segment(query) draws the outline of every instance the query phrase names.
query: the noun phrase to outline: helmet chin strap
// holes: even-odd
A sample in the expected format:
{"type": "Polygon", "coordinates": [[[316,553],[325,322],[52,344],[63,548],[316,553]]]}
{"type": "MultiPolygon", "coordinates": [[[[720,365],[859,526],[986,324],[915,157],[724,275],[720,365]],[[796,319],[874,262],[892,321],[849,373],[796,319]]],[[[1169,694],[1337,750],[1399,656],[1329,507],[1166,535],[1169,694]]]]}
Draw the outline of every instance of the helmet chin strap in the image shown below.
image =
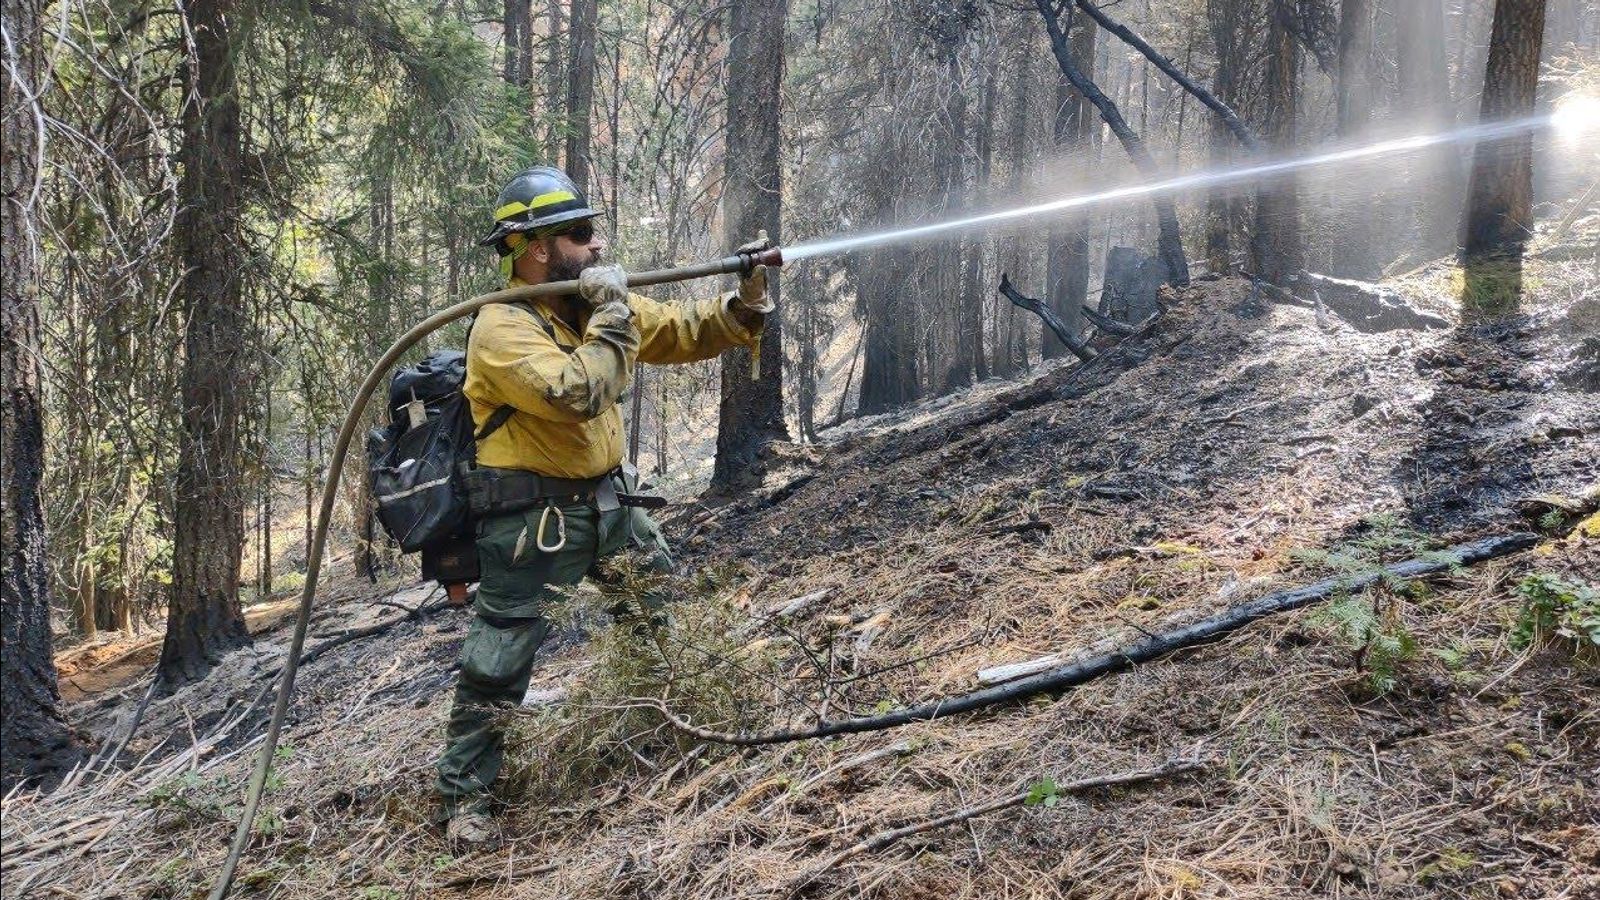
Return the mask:
{"type": "Polygon", "coordinates": [[[519,233],[513,233],[507,235],[502,241],[508,251],[501,254],[499,265],[500,274],[503,281],[509,283],[513,276],[515,261],[527,252],[531,242],[525,234],[519,233]]]}

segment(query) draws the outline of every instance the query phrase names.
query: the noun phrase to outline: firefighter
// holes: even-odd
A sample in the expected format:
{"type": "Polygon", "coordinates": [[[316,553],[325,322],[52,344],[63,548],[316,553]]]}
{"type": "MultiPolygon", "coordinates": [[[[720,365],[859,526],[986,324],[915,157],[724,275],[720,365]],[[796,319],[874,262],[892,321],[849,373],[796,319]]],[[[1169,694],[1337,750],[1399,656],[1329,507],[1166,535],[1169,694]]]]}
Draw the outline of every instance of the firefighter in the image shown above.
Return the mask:
{"type": "MultiPolygon", "coordinates": [[[[629,292],[622,267],[605,262],[606,243],[595,227],[597,212],[566,173],[540,165],[513,176],[498,198],[493,231],[479,243],[495,247],[508,287],[577,279],[579,296],[483,307],[469,335],[464,391],[477,429],[477,464],[467,478],[481,571],[473,621],[464,642],[444,753],[437,763],[437,786],[450,840],[458,846],[484,846],[500,840],[487,797],[503,761],[503,733],[496,723],[498,710],[519,705],[527,689],[534,656],[550,631],[549,606],[559,598],[553,589],[576,584],[608,557],[629,548],[642,552],[656,571],[671,571],[668,546],[647,514],[631,467],[623,467],[622,416],[617,404],[637,363],[684,363],[708,359],[736,346],[757,347],[766,316],[773,311],[763,267],[755,266],[732,292],[696,302],[668,305],[629,292]]],[[[769,247],[764,233],[740,252],[769,247]]]]}

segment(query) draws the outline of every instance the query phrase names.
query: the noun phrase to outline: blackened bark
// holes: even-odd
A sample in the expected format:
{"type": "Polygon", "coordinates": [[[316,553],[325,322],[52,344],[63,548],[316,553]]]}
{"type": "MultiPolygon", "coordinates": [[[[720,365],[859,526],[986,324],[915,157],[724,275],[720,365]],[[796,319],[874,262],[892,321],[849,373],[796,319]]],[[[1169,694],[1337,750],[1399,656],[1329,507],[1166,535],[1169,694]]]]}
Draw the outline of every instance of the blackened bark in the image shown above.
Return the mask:
{"type": "MultiPolygon", "coordinates": [[[[1050,0],[1035,0],[1036,7],[1045,21],[1053,53],[1061,70],[1076,90],[1094,104],[1104,120],[1118,138],[1134,165],[1148,181],[1162,180],[1162,173],[1144,145],[1141,137],[1131,129],[1116,106],[1074,62],[1069,44],[1050,0]]],[[[1185,286],[1189,281],[1189,272],[1178,223],[1175,204],[1170,196],[1158,194],[1152,198],[1158,222],[1158,253],[1167,267],[1171,283],[1185,286]]]]}
{"type": "Polygon", "coordinates": [[[597,0],[572,0],[568,35],[570,47],[566,101],[565,171],[581,189],[588,193],[591,162],[592,113],[596,51],[597,0]]]}
{"type": "MultiPolygon", "coordinates": [[[[1213,86],[1216,96],[1231,104],[1238,101],[1244,72],[1248,65],[1250,51],[1247,27],[1252,12],[1243,0],[1208,0],[1207,18],[1215,47],[1217,62],[1213,77],[1213,86]]],[[[1236,224],[1241,217],[1238,198],[1233,188],[1221,184],[1208,189],[1206,197],[1206,255],[1209,271],[1216,273],[1227,273],[1233,271],[1232,238],[1236,224]]],[[[1209,119],[1208,148],[1211,165],[1218,170],[1225,168],[1232,158],[1235,144],[1223,122],[1216,116],[1209,119]]]]}
{"type": "MultiPolygon", "coordinates": [[[[1464,226],[1463,259],[1468,268],[1465,304],[1480,311],[1499,312],[1515,309],[1520,296],[1522,255],[1532,228],[1532,132],[1524,130],[1502,138],[1480,142],[1475,149],[1464,226]]],[[[1526,117],[1534,113],[1545,16],[1545,0],[1497,0],[1480,111],[1480,122],[1489,123],[1526,117]]]]}
{"type": "Polygon", "coordinates": [[[0,552],[3,557],[0,585],[0,740],[0,791],[8,790],[21,779],[46,778],[67,768],[77,759],[78,747],[61,713],[50,631],[46,532],[40,493],[44,465],[43,418],[40,395],[38,284],[38,256],[31,222],[34,182],[39,168],[35,102],[29,102],[39,75],[37,52],[42,43],[39,0],[5,0],[1,8],[8,36],[0,73],[0,95],[4,99],[0,122],[0,305],[0,439],[0,552]]]}
{"type": "MultiPolygon", "coordinates": [[[[1251,243],[1252,261],[1255,273],[1269,282],[1280,285],[1303,268],[1303,251],[1300,232],[1298,180],[1293,174],[1282,174],[1263,181],[1258,192],[1255,225],[1251,243]]],[[[1285,156],[1292,152],[1295,142],[1300,56],[1299,44],[1294,33],[1294,11],[1287,0],[1273,0],[1268,31],[1263,122],[1262,133],[1274,151],[1285,156]]]]}
{"type": "Polygon", "coordinates": [[[225,652],[249,642],[238,595],[245,501],[241,415],[250,380],[249,322],[241,296],[242,239],[239,176],[242,166],[242,137],[234,64],[239,51],[238,15],[234,0],[193,0],[186,9],[193,40],[189,95],[183,111],[182,175],[179,184],[180,209],[174,232],[183,268],[178,295],[187,319],[181,387],[183,431],[176,479],[173,572],[166,633],[157,673],[168,687],[202,678],[225,652]]]}
{"type": "MultiPolygon", "coordinates": [[[[1337,54],[1336,117],[1338,135],[1348,142],[1364,135],[1370,124],[1373,100],[1378,86],[1373,70],[1373,15],[1372,0],[1341,0],[1337,54]]],[[[1336,274],[1352,277],[1371,278],[1379,274],[1374,243],[1376,237],[1371,196],[1359,195],[1339,200],[1339,236],[1333,247],[1333,268],[1336,274]]]]}
{"type": "MultiPolygon", "coordinates": [[[[1049,229],[1045,302],[1074,338],[1082,332],[1081,309],[1086,300],[1090,271],[1090,221],[1088,210],[1077,210],[1049,229]]],[[[1086,159],[1097,127],[1092,106],[1086,98],[1072,91],[1070,82],[1063,76],[1057,83],[1053,137],[1059,157],[1086,159]]],[[[1070,49],[1075,63],[1083,71],[1093,71],[1095,56],[1096,26],[1091,20],[1074,22],[1070,38],[1070,49]]],[[[1059,358],[1072,352],[1051,329],[1042,329],[1042,358],[1059,358]]]]}
{"type": "Polygon", "coordinates": [[[915,300],[906,294],[904,287],[908,279],[905,250],[893,246],[859,254],[863,264],[858,280],[861,306],[865,309],[863,368],[857,415],[869,415],[885,412],[915,401],[920,395],[916,333],[917,310],[915,300]]]}
{"type": "MultiPolygon", "coordinates": [[[[783,31],[788,0],[735,0],[731,7],[727,89],[728,101],[723,209],[724,232],[730,243],[742,243],[763,229],[774,242],[781,241],[780,93],[784,55],[783,31]]],[[[745,348],[724,352],[721,361],[721,392],[717,447],[712,479],[713,490],[726,490],[747,482],[755,472],[760,448],[771,441],[788,439],[782,400],[783,347],[780,309],[768,315],[760,344],[760,379],[753,379],[753,354],[745,348]]],[[[768,270],[768,289],[775,303],[780,301],[778,271],[768,270]]]]}

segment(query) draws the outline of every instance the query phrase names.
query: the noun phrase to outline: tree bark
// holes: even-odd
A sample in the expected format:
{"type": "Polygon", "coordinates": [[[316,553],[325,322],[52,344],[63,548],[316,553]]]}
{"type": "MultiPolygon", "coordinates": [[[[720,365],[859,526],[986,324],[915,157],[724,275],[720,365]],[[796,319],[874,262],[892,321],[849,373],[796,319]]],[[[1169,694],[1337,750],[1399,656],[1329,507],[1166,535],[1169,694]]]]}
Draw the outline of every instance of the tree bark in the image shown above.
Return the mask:
{"type": "MultiPolygon", "coordinates": [[[[1422,134],[1447,130],[1455,121],[1446,54],[1444,0],[1409,0],[1397,10],[1399,107],[1411,129],[1422,134]]],[[[1456,235],[1453,225],[1460,208],[1460,191],[1465,184],[1458,149],[1446,144],[1423,150],[1424,170],[1432,186],[1417,195],[1399,198],[1401,206],[1393,217],[1408,227],[1400,241],[1415,248],[1428,258],[1451,251],[1456,235]]]]}
{"type": "MultiPolygon", "coordinates": [[[[722,198],[724,233],[730,243],[743,242],[763,229],[775,243],[781,240],[780,91],[783,69],[787,0],[734,0],[730,11],[724,194],[722,198]]],[[[721,355],[721,386],[717,448],[712,479],[713,490],[727,490],[746,483],[755,473],[760,449],[769,442],[788,439],[782,396],[783,345],[781,307],[768,316],[759,346],[760,366],[750,350],[740,348],[721,355]]],[[[768,270],[768,289],[775,303],[781,299],[778,270],[768,270]]]]}
{"type": "MultiPolygon", "coordinates": [[[[1229,104],[1238,101],[1243,74],[1248,66],[1250,50],[1247,27],[1251,11],[1242,0],[1209,0],[1206,15],[1215,47],[1217,63],[1213,76],[1214,92],[1229,104]]],[[[1219,185],[1210,188],[1206,195],[1206,257],[1209,271],[1220,274],[1230,273],[1234,267],[1232,243],[1235,226],[1241,217],[1235,189],[1219,185]]],[[[1233,156],[1234,142],[1220,118],[1209,118],[1208,143],[1210,164],[1216,169],[1225,168],[1233,156]]]]}
{"type": "MultiPolygon", "coordinates": [[[[1035,0],[1036,7],[1044,19],[1054,55],[1061,70],[1076,90],[1094,104],[1143,177],[1151,181],[1161,181],[1162,173],[1144,145],[1141,137],[1129,127],[1115,104],[1081,71],[1073,60],[1069,44],[1049,0],[1035,0]]],[[[1189,283],[1189,273],[1174,203],[1170,196],[1156,195],[1152,200],[1158,220],[1158,253],[1167,267],[1171,281],[1175,286],[1189,283]]]]}
{"type": "Polygon", "coordinates": [[[249,324],[241,297],[242,236],[239,176],[242,166],[242,136],[234,64],[240,49],[234,0],[193,0],[186,12],[193,39],[189,94],[183,110],[179,211],[174,233],[183,270],[177,294],[187,317],[181,385],[182,435],[176,480],[173,572],[166,633],[158,668],[159,678],[170,687],[202,678],[225,652],[249,643],[238,594],[243,535],[244,488],[241,407],[249,385],[249,324]]]}
{"type": "Polygon", "coordinates": [[[40,491],[45,461],[40,379],[39,262],[32,223],[35,181],[39,173],[38,99],[32,97],[39,75],[38,49],[43,45],[39,0],[3,0],[3,18],[8,35],[0,75],[0,185],[4,185],[0,221],[0,393],[5,409],[0,419],[0,554],[4,558],[0,579],[0,727],[4,731],[0,761],[0,791],[8,791],[17,781],[54,775],[74,763],[79,749],[61,713],[51,639],[46,530],[40,491]]]}
{"type": "MultiPolygon", "coordinates": [[[[1373,73],[1373,17],[1372,0],[1341,0],[1337,54],[1336,115],[1338,135],[1347,142],[1363,136],[1369,128],[1373,101],[1378,85],[1373,73]]],[[[1336,273],[1347,277],[1370,278],[1379,274],[1374,243],[1377,226],[1372,211],[1372,197],[1365,195],[1337,198],[1339,233],[1333,248],[1333,267],[1336,273]]]]}
{"type": "MultiPolygon", "coordinates": [[[[1252,263],[1256,274],[1273,284],[1283,285],[1289,276],[1303,269],[1303,250],[1300,232],[1298,180],[1293,174],[1281,174],[1262,181],[1257,195],[1255,228],[1252,237],[1252,263]]],[[[1295,143],[1300,57],[1299,45],[1293,29],[1294,15],[1287,0],[1273,0],[1268,30],[1263,125],[1262,131],[1274,151],[1286,155],[1292,152],[1295,143]]]]}
{"type": "MultiPolygon", "coordinates": [[[[1045,302],[1075,338],[1082,330],[1081,308],[1086,301],[1090,270],[1090,214],[1086,209],[1076,211],[1049,229],[1045,302]]],[[[1058,157],[1086,158],[1096,126],[1089,100],[1072,92],[1070,82],[1064,76],[1057,81],[1053,135],[1058,157]]],[[[1069,46],[1075,63],[1082,71],[1092,71],[1095,58],[1096,25],[1090,21],[1073,22],[1069,46]]],[[[1072,351],[1049,329],[1042,329],[1042,356],[1047,359],[1063,357],[1072,351]]]]}
{"type": "Polygon", "coordinates": [[[582,191],[588,192],[591,160],[592,113],[596,56],[597,0],[572,0],[568,34],[570,50],[565,108],[566,120],[565,155],[565,170],[582,191]]]}
{"type": "MultiPolygon", "coordinates": [[[[1523,130],[1509,136],[1480,142],[1475,149],[1465,218],[1462,256],[1467,269],[1463,304],[1478,312],[1497,313],[1514,311],[1520,299],[1522,255],[1532,228],[1532,132],[1523,130]]],[[[1480,122],[1485,124],[1524,117],[1534,114],[1545,16],[1545,0],[1497,0],[1480,111],[1480,122]]]]}
{"type": "Polygon", "coordinates": [[[533,40],[531,0],[503,0],[503,25],[504,57],[503,78],[509,84],[526,89],[532,84],[533,76],[532,44],[533,40]]]}

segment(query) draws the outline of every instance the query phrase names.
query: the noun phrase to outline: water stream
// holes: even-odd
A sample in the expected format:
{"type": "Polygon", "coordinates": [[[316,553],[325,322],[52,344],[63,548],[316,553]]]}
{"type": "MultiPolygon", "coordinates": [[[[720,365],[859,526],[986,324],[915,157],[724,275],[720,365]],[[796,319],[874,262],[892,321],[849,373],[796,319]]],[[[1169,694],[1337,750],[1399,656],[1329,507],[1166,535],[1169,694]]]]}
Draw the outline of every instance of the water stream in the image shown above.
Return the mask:
{"type": "Polygon", "coordinates": [[[1563,124],[1548,114],[1529,118],[1476,125],[1438,133],[1392,139],[1300,157],[1217,170],[1201,171],[1151,183],[1130,185],[954,219],[889,230],[820,239],[783,247],[784,259],[789,262],[932,237],[940,234],[1168,192],[1173,193],[1228,184],[1249,182],[1284,173],[1415,151],[1434,146],[1501,138],[1563,124]]]}

